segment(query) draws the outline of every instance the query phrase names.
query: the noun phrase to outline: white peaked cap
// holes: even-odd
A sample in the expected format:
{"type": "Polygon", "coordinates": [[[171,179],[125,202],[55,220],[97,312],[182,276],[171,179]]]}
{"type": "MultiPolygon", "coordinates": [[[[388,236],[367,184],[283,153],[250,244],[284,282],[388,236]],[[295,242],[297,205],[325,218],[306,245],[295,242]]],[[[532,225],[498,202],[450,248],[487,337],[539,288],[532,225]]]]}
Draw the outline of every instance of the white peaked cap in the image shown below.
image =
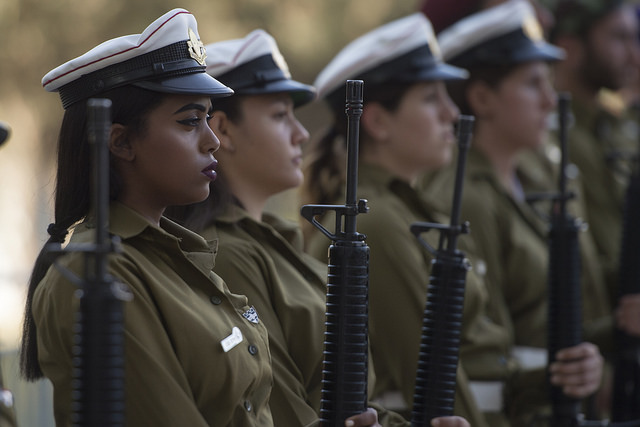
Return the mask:
{"type": "Polygon", "coordinates": [[[445,60],[457,65],[464,67],[475,65],[494,65],[511,64],[534,60],[544,60],[553,61],[562,59],[564,55],[562,50],[546,42],[543,31],[536,17],[534,10],[528,0],[510,0],[503,3],[481,11],[459,21],[441,32],[438,39],[445,60]]]}
{"type": "Polygon", "coordinates": [[[48,91],[59,91],[65,107],[75,102],[116,87],[131,84],[152,90],[170,93],[197,93],[223,96],[233,94],[231,90],[205,74],[206,52],[198,36],[196,18],[185,9],[173,9],[156,20],[140,34],[123,36],[104,42],[82,55],[65,63],[46,74],[42,80],[43,87],[48,91]]]}
{"type": "Polygon", "coordinates": [[[315,89],[311,86],[292,80],[288,66],[278,47],[274,38],[262,29],[256,29],[243,38],[223,41],[207,45],[208,58],[207,63],[207,73],[233,89],[235,93],[253,95],[269,93],[284,92],[290,93],[296,106],[302,105],[312,100],[315,96],[315,89]]]}
{"type": "Polygon", "coordinates": [[[220,76],[234,69],[239,66],[257,58],[267,55],[271,55],[278,66],[288,78],[290,76],[289,69],[287,64],[279,49],[275,40],[272,36],[262,29],[256,29],[243,38],[222,41],[210,44],[206,46],[208,52],[207,73],[213,76],[220,76]]]}
{"type": "Polygon", "coordinates": [[[386,80],[398,79],[402,81],[441,80],[466,78],[466,74],[464,70],[444,64],[431,23],[422,13],[416,13],[383,25],[359,37],[344,47],[320,73],[317,77],[314,84],[321,98],[326,96],[344,85],[347,79],[364,79],[365,94],[368,80],[378,84],[386,80]],[[378,68],[381,73],[374,73],[378,68]]]}

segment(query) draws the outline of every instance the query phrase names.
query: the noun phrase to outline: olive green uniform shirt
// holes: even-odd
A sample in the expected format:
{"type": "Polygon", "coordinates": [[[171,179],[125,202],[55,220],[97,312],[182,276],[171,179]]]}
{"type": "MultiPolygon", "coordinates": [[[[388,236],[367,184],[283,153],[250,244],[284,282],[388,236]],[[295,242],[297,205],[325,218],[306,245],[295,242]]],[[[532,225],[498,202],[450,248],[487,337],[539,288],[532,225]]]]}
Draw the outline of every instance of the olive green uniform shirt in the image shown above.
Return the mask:
{"type": "Polygon", "coordinates": [[[262,222],[255,221],[241,208],[231,205],[227,212],[216,220],[215,227],[206,228],[201,234],[207,239],[219,239],[219,248],[214,271],[231,284],[233,292],[245,295],[256,308],[269,332],[270,347],[273,361],[274,383],[270,404],[276,426],[304,426],[316,420],[319,409],[322,373],[322,344],[323,340],[327,268],[326,263],[322,263],[302,251],[302,234],[296,225],[265,213],[262,222]]]}
{"type": "MultiPolygon", "coordinates": [[[[461,217],[470,221],[472,237],[479,253],[486,262],[488,282],[492,285],[490,307],[494,305],[501,294],[508,307],[514,327],[516,346],[546,349],[548,328],[548,226],[546,220],[526,202],[514,198],[504,189],[488,159],[478,150],[471,147],[468,155],[461,217]]],[[[543,371],[536,370],[529,372],[521,371],[511,382],[510,409],[515,426],[522,421],[521,415],[542,412],[548,400],[543,371]]],[[[598,302],[607,299],[599,269],[593,269],[594,276],[582,275],[583,317],[585,324],[601,326],[600,320],[608,315],[607,308],[598,302]]],[[[444,195],[446,187],[450,189],[455,175],[453,169],[447,169],[435,178],[428,191],[434,195],[444,195]]],[[[532,178],[526,175],[526,170],[518,168],[518,177],[523,188],[533,188],[532,178]]],[[[595,333],[588,327],[584,332],[585,340],[595,333]]],[[[590,266],[588,258],[582,260],[589,267],[597,267],[597,259],[590,266]]]]}
{"type": "MultiPolygon", "coordinates": [[[[303,238],[299,225],[268,213],[264,214],[261,222],[255,221],[240,207],[231,204],[224,214],[218,217],[214,226],[207,227],[202,233],[206,239],[219,239],[219,249],[216,259],[215,272],[232,284],[232,291],[246,296],[256,308],[268,330],[274,375],[274,385],[270,400],[270,405],[276,427],[296,427],[317,424],[321,400],[323,349],[327,269],[327,264],[316,259],[303,251],[303,238]]],[[[379,421],[384,426],[407,425],[402,418],[378,406],[379,421]]]]}
{"type": "MultiPolygon", "coordinates": [[[[110,232],[122,239],[123,252],[109,256],[109,273],[129,288],[134,299],[124,303],[126,426],[274,426],[268,402],[272,386],[272,375],[267,333],[263,322],[252,316],[245,296],[231,294],[222,280],[213,273],[215,242],[208,243],[201,237],[164,218],[159,228],[122,204],[112,203],[110,209],[110,232]],[[235,327],[241,332],[242,341],[225,351],[220,342],[230,336],[235,327]]],[[[71,425],[72,363],[72,346],[74,314],[79,304],[75,294],[77,289],[52,266],[35,292],[33,306],[38,335],[39,359],[44,374],[52,381],[54,388],[54,410],[57,426],[71,425]]],[[[81,275],[84,255],[71,251],[58,260],[63,265],[81,275]]],[[[70,243],[89,243],[94,241],[94,231],[88,223],[77,226],[70,243]]]]}
{"type": "MultiPolygon", "coordinates": [[[[370,249],[369,282],[369,317],[371,352],[376,372],[376,396],[386,392],[400,391],[410,410],[412,405],[422,327],[432,256],[410,231],[410,225],[418,220],[448,224],[448,217],[437,213],[441,210],[419,195],[414,189],[382,169],[361,163],[359,173],[358,197],[367,199],[371,211],[357,217],[357,230],[366,235],[366,241],[370,249]]],[[[460,354],[463,369],[459,369],[455,414],[466,417],[473,426],[500,426],[499,421],[490,424],[479,411],[467,387],[466,376],[472,379],[502,381],[508,377],[511,368],[508,355],[511,344],[510,328],[494,321],[484,309],[489,295],[477,268],[467,274],[460,354]]],[[[309,251],[320,259],[326,259],[327,239],[321,235],[312,239],[309,251]]],[[[439,237],[435,231],[422,236],[435,248],[439,237]]],[[[508,314],[491,313],[507,322],[508,314]]],[[[323,222],[330,229],[333,219],[327,217],[323,222]]],[[[467,236],[462,236],[459,241],[469,240],[467,236]]]]}

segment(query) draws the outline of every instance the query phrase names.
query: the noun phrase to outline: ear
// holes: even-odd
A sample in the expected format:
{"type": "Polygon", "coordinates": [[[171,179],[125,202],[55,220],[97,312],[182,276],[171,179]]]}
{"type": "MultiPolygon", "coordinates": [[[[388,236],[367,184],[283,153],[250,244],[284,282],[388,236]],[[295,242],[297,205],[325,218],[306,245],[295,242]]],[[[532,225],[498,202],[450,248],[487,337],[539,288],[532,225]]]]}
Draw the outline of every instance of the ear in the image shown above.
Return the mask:
{"type": "Polygon", "coordinates": [[[109,150],[115,157],[129,162],[135,160],[135,153],[131,144],[129,138],[126,126],[115,123],[112,124],[110,133],[109,150]]]}
{"type": "Polygon", "coordinates": [[[390,119],[390,113],[386,110],[377,102],[372,102],[364,104],[361,120],[361,124],[364,130],[375,140],[386,140],[389,136],[389,129],[388,127],[390,119]]]}
{"type": "Polygon", "coordinates": [[[482,81],[475,81],[470,84],[467,89],[466,92],[467,101],[469,106],[473,112],[473,114],[479,118],[490,118],[493,114],[493,108],[494,90],[482,81]]]}
{"type": "Polygon", "coordinates": [[[209,124],[214,133],[218,138],[220,142],[220,150],[231,152],[235,152],[235,146],[233,143],[233,138],[234,124],[223,111],[215,110],[209,124]]]}

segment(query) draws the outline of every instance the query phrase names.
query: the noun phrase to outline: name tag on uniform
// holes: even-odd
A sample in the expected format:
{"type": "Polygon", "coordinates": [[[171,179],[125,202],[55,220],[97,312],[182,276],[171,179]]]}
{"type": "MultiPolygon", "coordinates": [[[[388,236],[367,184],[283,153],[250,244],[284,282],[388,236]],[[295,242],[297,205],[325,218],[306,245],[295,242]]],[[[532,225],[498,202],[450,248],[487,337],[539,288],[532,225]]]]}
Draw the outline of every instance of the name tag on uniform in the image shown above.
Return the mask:
{"type": "Polygon", "coordinates": [[[233,327],[231,335],[230,335],[222,340],[221,343],[224,352],[227,352],[237,345],[243,341],[243,336],[241,330],[237,327],[233,327]]]}

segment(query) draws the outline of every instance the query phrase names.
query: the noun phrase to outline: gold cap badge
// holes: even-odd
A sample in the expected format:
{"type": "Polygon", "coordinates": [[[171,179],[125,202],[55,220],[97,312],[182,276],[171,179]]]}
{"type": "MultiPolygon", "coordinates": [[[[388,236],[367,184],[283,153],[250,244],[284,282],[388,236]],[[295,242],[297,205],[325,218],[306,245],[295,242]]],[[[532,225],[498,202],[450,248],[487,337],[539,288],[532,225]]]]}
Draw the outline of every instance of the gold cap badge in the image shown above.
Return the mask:
{"type": "Polygon", "coordinates": [[[187,43],[189,50],[190,56],[194,59],[201,65],[205,66],[206,65],[205,61],[206,57],[206,50],[203,43],[198,39],[194,31],[190,27],[188,31],[189,35],[189,40],[187,43]]]}
{"type": "Polygon", "coordinates": [[[537,19],[534,16],[530,15],[524,19],[523,26],[523,32],[527,37],[535,42],[543,41],[544,36],[543,35],[543,31],[537,19]]]}

